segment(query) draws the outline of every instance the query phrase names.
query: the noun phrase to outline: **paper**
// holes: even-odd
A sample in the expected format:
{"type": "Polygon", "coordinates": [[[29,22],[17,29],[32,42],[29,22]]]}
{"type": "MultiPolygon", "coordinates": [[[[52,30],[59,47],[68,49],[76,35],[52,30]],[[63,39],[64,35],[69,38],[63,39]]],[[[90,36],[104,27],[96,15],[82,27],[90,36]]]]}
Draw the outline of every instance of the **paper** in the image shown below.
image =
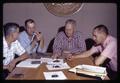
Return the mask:
{"type": "Polygon", "coordinates": [[[52,61],[48,62],[47,63],[47,64],[52,65],[57,65],[58,64],[59,65],[64,63],[64,60],[62,59],[52,59],[52,61]]]}
{"type": "Polygon", "coordinates": [[[23,61],[16,65],[16,67],[22,67],[31,68],[35,68],[39,67],[41,63],[40,59],[27,59],[23,61]],[[39,64],[38,62],[39,60],[40,62],[39,64]],[[36,60],[37,62],[35,62],[36,60]]]}
{"type": "Polygon", "coordinates": [[[54,60],[51,58],[44,58],[42,56],[40,60],[44,63],[50,62],[54,60]]]}
{"type": "Polygon", "coordinates": [[[107,75],[106,68],[102,67],[95,66],[89,65],[79,65],[71,69],[69,69],[70,72],[79,73],[86,74],[87,75],[101,77],[103,80],[106,75],[107,75]]]}
{"type": "Polygon", "coordinates": [[[95,66],[87,65],[81,65],[83,69],[86,69],[84,70],[89,71],[99,73],[105,73],[106,68],[104,67],[95,66]]]}
{"type": "Polygon", "coordinates": [[[63,63],[61,64],[49,64],[45,66],[49,69],[47,70],[58,70],[65,69],[69,69],[70,67],[67,63],[63,63]]]}
{"type": "Polygon", "coordinates": [[[62,59],[58,59],[46,58],[41,58],[41,61],[44,63],[50,64],[59,63],[63,63],[65,61],[62,59]]]}
{"type": "Polygon", "coordinates": [[[67,78],[62,71],[56,71],[52,72],[43,72],[44,76],[46,80],[63,80],[67,79],[67,78]]]}

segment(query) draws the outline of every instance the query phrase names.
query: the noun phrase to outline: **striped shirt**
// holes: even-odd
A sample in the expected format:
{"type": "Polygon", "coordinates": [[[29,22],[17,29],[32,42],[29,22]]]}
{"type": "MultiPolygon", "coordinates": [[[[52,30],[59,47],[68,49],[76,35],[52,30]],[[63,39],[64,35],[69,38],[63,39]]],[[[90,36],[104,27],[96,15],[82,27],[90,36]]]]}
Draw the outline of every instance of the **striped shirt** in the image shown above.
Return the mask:
{"type": "Polygon", "coordinates": [[[7,42],[3,36],[3,56],[5,59],[3,61],[3,65],[7,65],[14,59],[15,55],[16,54],[20,56],[21,55],[25,53],[25,49],[21,46],[18,40],[15,41],[11,43],[10,48],[7,43],[7,42]]]}
{"type": "Polygon", "coordinates": [[[82,37],[82,34],[78,31],[74,32],[74,33],[72,37],[72,39],[69,39],[64,32],[59,32],[55,38],[53,46],[53,54],[56,54],[61,55],[64,50],[70,51],[71,53],[75,53],[84,51],[86,49],[85,46],[86,48],[84,40],[82,37]]]}

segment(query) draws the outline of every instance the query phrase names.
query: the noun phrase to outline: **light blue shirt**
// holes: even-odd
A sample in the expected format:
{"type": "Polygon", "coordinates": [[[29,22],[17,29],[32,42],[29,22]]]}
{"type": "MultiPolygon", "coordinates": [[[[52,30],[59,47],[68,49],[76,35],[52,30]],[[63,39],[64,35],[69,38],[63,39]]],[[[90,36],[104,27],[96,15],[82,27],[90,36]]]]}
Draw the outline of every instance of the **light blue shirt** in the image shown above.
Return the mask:
{"type": "MultiPolygon", "coordinates": [[[[23,47],[24,47],[28,54],[30,54],[36,52],[36,51],[38,44],[36,41],[35,46],[32,51],[31,48],[32,48],[30,44],[31,42],[31,40],[30,40],[28,35],[26,31],[24,31],[20,33],[18,39],[18,40],[23,47]]],[[[45,52],[45,48],[41,49],[39,45],[39,47],[37,51],[40,52],[45,52]]]]}

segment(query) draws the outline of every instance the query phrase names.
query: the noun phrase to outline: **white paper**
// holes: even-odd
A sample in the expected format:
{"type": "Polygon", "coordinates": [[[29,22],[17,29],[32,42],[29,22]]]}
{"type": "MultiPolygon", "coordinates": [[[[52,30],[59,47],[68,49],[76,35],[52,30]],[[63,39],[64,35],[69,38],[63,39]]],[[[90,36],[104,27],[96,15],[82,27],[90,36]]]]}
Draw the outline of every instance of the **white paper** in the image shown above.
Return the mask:
{"type": "Polygon", "coordinates": [[[27,59],[21,62],[17,65],[15,66],[17,67],[21,67],[32,68],[36,68],[40,66],[40,64],[31,64],[32,61],[40,61],[40,59],[27,59]]]}
{"type": "Polygon", "coordinates": [[[90,65],[79,65],[77,66],[73,68],[71,68],[73,69],[69,71],[76,72],[76,68],[82,69],[87,71],[99,73],[105,73],[106,69],[105,67],[94,66],[90,65]]]}
{"type": "Polygon", "coordinates": [[[49,69],[47,70],[60,70],[65,69],[69,69],[70,67],[67,63],[63,63],[61,64],[49,64],[45,66],[49,69]],[[58,66],[60,67],[55,67],[58,66]]]}
{"type": "Polygon", "coordinates": [[[40,60],[44,63],[50,62],[54,60],[51,58],[44,58],[42,56],[40,60]]]}
{"type": "Polygon", "coordinates": [[[53,63],[58,64],[56,63],[60,64],[58,63],[64,63],[64,60],[62,59],[58,59],[46,58],[41,58],[41,61],[44,63],[51,64],[55,64],[53,63]],[[59,60],[59,62],[54,62],[55,60],[59,60]]]}
{"type": "Polygon", "coordinates": [[[95,66],[89,65],[81,65],[83,69],[86,69],[84,70],[89,71],[99,73],[105,73],[106,68],[104,67],[95,66]]]}
{"type": "Polygon", "coordinates": [[[49,65],[57,65],[58,64],[59,65],[64,63],[64,60],[62,59],[52,59],[52,61],[46,63],[49,65]],[[59,62],[54,62],[57,60],[59,62]]]}
{"type": "Polygon", "coordinates": [[[56,71],[52,72],[43,72],[44,76],[46,80],[63,80],[67,79],[67,78],[62,71],[56,71]],[[57,77],[52,77],[52,75],[57,75],[57,77]]]}
{"type": "Polygon", "coordinates": [[[107,74],[106,69],[107,68],[95,66],[89,65],[79,65],[74,67],[68,70],[71,72],[77,73],[75,72],[77,72],[76,69],[77,68],[81,70],[85,70],[83,71],[78,71],[81,73],[93,76],[101,77],[103,80],[107,74]]]}

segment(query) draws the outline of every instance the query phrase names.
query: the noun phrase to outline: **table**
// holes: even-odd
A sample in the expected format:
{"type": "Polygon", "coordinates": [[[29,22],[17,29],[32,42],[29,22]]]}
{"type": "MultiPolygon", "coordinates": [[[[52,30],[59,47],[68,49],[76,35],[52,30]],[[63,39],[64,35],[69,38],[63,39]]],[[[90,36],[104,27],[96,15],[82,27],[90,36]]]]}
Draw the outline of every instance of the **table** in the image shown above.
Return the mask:
{"type": "MultiPolygon", "coordinates": [[[[46,66],[46,63],[42,63],[39,67],[34,69],[35,68],[20,68],[16,67],[8,76],[6,79],[7,80],[45,80],[45,78],[43,74],[43,72],[52,71],[54,70],[48,70],[46,66]],[[15,78],[11,76],[17,73],[19,73],[23,74],[23,76],[19,78],[15,78]]],[[[77,65],[83,64],[94,65],[92,59],[92,57],[86,57],[88,58],[83,58],[75,59],[71,61],[66,61],[71,68],[75,67],[77,65]]],[[[63,72],[68,79],[69,80],[95,80],[97,79],[87,77],[79,76],[78,76],[74,73],[68,71],[68,69],[63,69],[65,70],[61,70],[59,71],[64,71],[63,72]]],[[[109,80],[108,76],[107,78],[106,76],[105,80],[109,80]]],[[[49,54],[47,55],[52,55],[50,54],[49,54]]],[[[48,56],[46,57],[51,57],[49,56],[48,56]]],[[[60,70],[56,70],[58,71],[60,70]]]]}

